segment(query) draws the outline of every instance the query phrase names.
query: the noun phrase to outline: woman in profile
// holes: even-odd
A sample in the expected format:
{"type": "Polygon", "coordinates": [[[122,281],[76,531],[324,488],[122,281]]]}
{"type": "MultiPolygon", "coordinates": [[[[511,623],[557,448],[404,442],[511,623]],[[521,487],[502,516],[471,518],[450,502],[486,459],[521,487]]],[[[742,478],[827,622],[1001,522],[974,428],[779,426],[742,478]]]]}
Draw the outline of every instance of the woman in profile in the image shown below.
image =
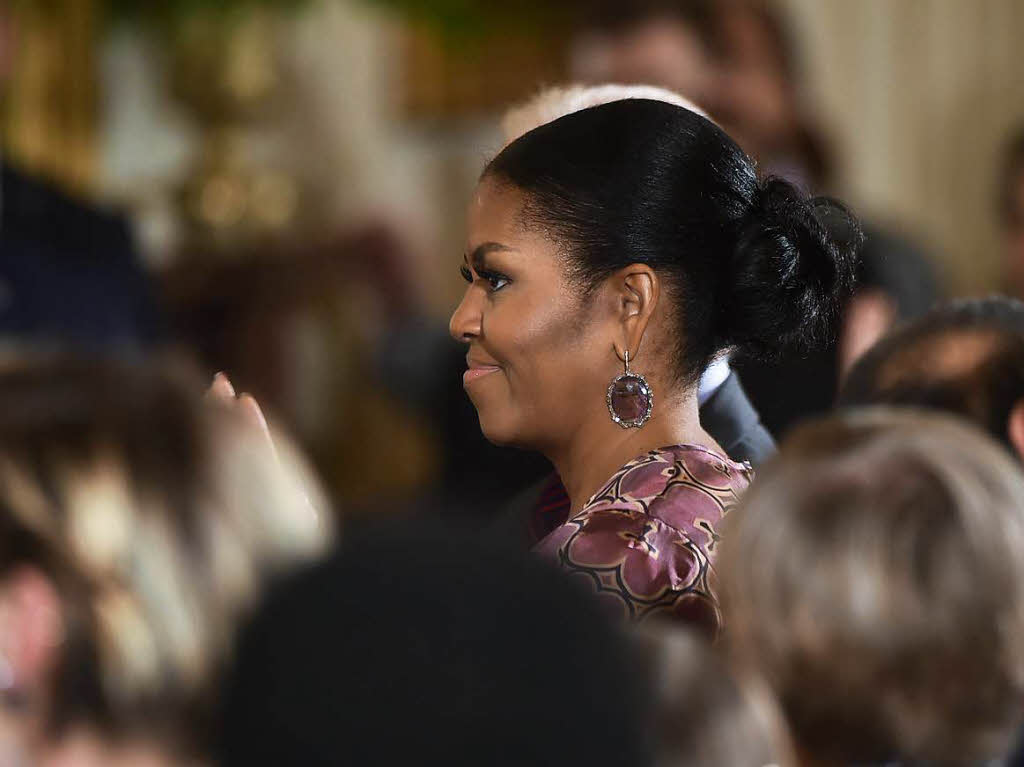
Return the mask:
{"type": "Polygon", "coordinates": [[[485,168],[469,208],[467,250],[461,269],[468,288],[450,323],[451,334],[468,345],[465,389],[477,409],[482,431],[491,441],[540,451],[552,461],[571,498],[569,518],[557,521],[535,549],[587,583],[625,615],[636,620],[664,612],[715,631],[720,619],[709,577],[720,520],[751,480],[750,466],[731,461],[699,424],[696,382],[711,360],[724,350],[739,348],[766,355],[827,336],[839,302],[851,288],[855,258],[829,238],[822,216],[846,216],[842,209],[821,199],[810,199],[784,180],[758,178],[751,160],[714,123],[679,105],[647,99],[628,99],[580,110],[536,128],[509,144],[485,168]]]}

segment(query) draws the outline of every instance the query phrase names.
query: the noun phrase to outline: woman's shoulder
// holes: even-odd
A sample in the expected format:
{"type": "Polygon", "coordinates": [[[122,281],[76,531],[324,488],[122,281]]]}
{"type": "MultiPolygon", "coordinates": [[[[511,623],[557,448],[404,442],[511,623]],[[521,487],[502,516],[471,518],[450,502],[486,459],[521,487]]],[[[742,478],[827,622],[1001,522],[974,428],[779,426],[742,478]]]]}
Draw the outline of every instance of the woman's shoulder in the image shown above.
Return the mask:
{"type": "Polygon", "coordinates": [[[554,530],[535,547],[534,552],[554,562],[584,584],[596,590],[599,600],[606,603],[612,612],[633,620],[641,620],[654,613],[680,616],[689,623],[704,627],[714,634],[719,621],[717,606],[709,580],[711,575],[706,536],[699,542],[675,528],[641,511],[611,508],[597,508],[584,511],[554,530]]]}
{"type": "Polygon", "coordinates": [[[750,483],[754,474],[749,464],[736,462],[700,445],[673,445],[648,452],[623,466],[587,503],[581,513],[613,509],[638,512],[686,532],[692,517],[717,519],[724,515],[750,483]]]}
{"type": "Polygon", "coordinates": [[[713,629],[717,624],[717,609],[709,582],[710,566],[718,539],[715,527],[752,478],[751,469],[698,445],[678,445],[651,451],[624,465],[578,514],[546,537],[535,550],[557,560],[562,567],[589,580],[604,599],[617,603],[636,620],[656,611],[670,613],[713,629]]]}

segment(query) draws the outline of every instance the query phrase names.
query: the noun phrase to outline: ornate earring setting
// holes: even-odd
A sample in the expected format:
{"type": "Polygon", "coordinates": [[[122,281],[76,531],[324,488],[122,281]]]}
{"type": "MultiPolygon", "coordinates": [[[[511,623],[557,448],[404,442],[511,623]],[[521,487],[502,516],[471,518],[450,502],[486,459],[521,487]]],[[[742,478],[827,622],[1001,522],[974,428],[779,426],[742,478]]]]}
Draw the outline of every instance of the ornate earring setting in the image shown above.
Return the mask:
{"type": "Polygon", "coordinates": [[[607,390],[606,400],[611,420],[623,428],[641,428],[651,416],[653,405],[653,391],[643,375],[629,371],[629,353],[627,349],[624,356],[624,372],[613,379],[607,390]]]}

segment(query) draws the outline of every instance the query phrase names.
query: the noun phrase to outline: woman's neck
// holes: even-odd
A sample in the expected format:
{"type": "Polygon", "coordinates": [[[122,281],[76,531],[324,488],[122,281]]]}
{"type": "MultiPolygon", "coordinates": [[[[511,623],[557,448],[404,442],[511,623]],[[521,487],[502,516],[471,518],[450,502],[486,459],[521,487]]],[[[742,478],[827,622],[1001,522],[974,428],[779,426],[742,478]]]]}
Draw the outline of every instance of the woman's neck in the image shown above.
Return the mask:
{"type": "Polygon", "coordinates": [[[700,425],[696,392],[675,403],[656,409],[650,420],[641,428],[623,429],[610,420],[606,410],[586,420],[567,443],[545,452],[555,467],[571,499],[571,515],[578,513],[593,494],[597,492],[620,467],[647,451],[675,444],[699,444],[720,452],[721,449],[700,425]]]}

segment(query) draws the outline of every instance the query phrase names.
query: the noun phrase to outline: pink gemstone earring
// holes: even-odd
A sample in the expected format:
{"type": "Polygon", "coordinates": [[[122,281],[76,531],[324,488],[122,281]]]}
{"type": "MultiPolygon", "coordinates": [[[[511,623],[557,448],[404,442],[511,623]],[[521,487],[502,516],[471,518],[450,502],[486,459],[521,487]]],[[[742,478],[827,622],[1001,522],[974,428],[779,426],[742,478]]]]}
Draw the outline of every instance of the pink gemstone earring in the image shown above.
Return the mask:
{"type": "Polygon", "coordinates": [[[607,390],[606,401],[611,419],[623,428],[638,428],[643,426],[651,416],[653,405],[653,391],[643,375],[629,371],[629,352],[625,350],[624,372],[613,379],[607,390]]]}

